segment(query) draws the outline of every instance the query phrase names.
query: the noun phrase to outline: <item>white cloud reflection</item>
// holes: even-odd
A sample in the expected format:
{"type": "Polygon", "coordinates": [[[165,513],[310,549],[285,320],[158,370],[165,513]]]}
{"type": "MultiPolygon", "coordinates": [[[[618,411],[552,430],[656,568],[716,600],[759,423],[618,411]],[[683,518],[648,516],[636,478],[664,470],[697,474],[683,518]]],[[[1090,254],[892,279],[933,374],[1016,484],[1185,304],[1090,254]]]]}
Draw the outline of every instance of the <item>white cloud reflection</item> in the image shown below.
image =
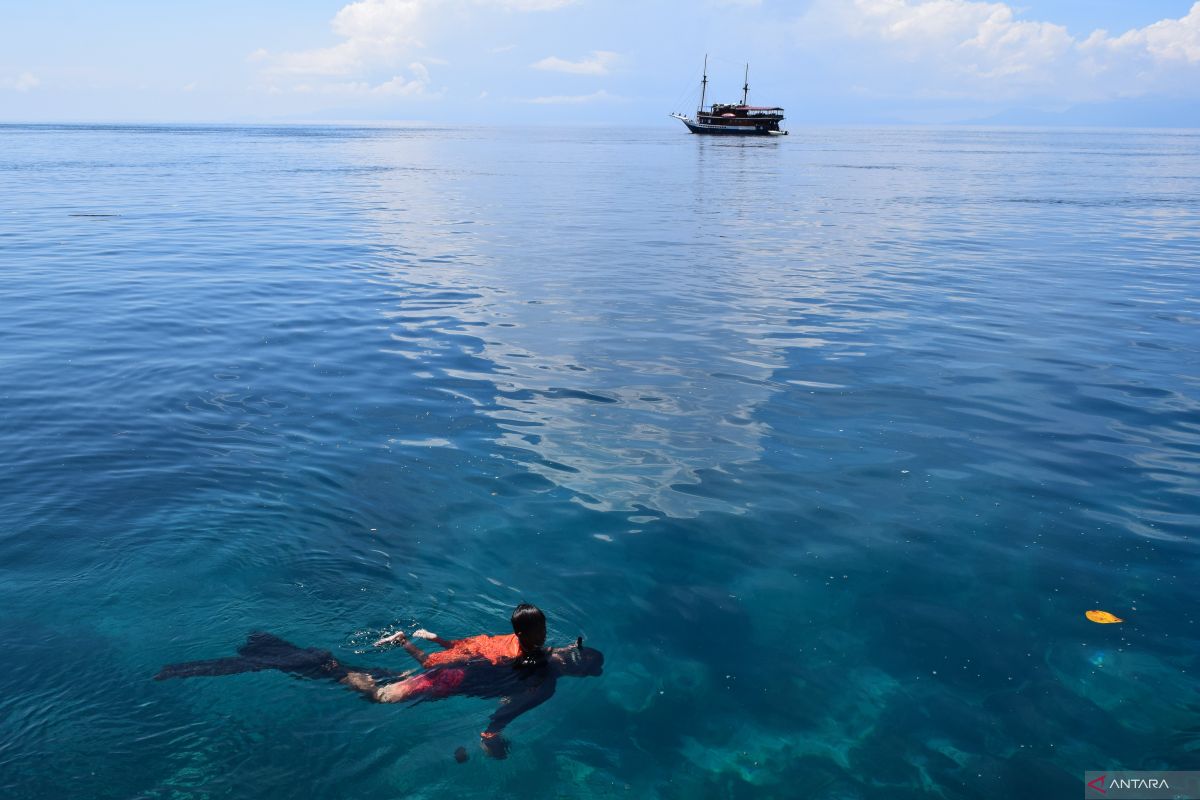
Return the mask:
{"type": "MultiPolygon", "coordinates": [[[[395,330],[395,351],[450,395],[467,400],[495,425],[497,453],[573,495],[577,502],[591,508],[687,517],[713,508],[738,514],[745,509],[705,488],[705,477],[723,474],[732,464],[759,459],[768,428],[757,411],[781,386],[770,378],[784,363],[785,343],[762,336],[756,322],[718,296],[693,298],[684,306],[669,304],[676,277],[668,273],[651,279],[639,265],[568,263],[548,254],[535,267],[523,248],[507,249],[508,211],[489,205],[494,200],[461,190],[497,170],[506,175],[502,155],[473,152],[471,147],[442,150],[413,136],[377,147],[362,142],[364,164],[422,165],[423,170],[373,171],[379,189],[370,198],[373,239],[390,244],[401,257],[395,268],[396,306],[384,313],[395,330]],[[445,153],[467,154],[452,167],[473,176],[466,181],[446,180],[445,153]]],[[[743,281],[741,307],[755,305],[752,295],[761,289],[763,305],[773,302],[770,282],[743,281]]]]}

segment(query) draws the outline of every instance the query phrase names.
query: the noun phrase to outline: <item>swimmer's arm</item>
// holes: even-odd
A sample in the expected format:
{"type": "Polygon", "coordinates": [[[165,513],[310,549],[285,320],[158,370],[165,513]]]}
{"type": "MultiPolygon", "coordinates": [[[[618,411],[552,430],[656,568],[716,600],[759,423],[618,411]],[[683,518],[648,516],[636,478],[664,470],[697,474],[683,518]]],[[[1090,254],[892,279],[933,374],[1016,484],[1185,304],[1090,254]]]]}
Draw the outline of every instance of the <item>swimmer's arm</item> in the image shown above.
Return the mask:
{"type": "Polygon", "coordinates": [[[406,652],[416,660],[420,665],[425,666],[425,661],[427,654],[422,651],[410,642],[405,633],[399,631],[374,642],[375,646],[381,646],[385,644],[390,644],[398,642],[406,652]]]}
{"type": "Polygon", "coordinates": [[[540,685],[525,692],[503,700],[500,706],[492,715],[485,731],[481,733],[481,743],[486,753],[495,758],[505,758],[507,754],[507,743],[501,734],[505,727],[513,720],[522,714],[540,705],[552,697],[555,691],[556,681],[548,678],[540,685]]]}
{"type": "Polygon", "coordinates": [[[445,639],[425,629],[419,629],[413,632],[413,636],[419,638],[424,639],[440,646],[445,649],[453,647],[455,641],[445,639]]]}
{"type": "MultiPolygon", "coordinates": [[[[455,641],[445,639],[431,632],[424,629],[419,629],[413,632],[412,636],[418,638],[430,641],[446,649],[450,648],[454,645],[455,641]]],[[[399,642],[403,645],[407,640],[407,635],[402,631],[398,631],[389,635],[383,637],[373,642],[374,646],[378,647],[399,642]]]]}
{"type": "Polygon", "coordinates": [[[407,635],[402,631],[396,631],[396,632],[378,639],[373,643],[373,646],[379,647],[405,639],[407,635]]]}

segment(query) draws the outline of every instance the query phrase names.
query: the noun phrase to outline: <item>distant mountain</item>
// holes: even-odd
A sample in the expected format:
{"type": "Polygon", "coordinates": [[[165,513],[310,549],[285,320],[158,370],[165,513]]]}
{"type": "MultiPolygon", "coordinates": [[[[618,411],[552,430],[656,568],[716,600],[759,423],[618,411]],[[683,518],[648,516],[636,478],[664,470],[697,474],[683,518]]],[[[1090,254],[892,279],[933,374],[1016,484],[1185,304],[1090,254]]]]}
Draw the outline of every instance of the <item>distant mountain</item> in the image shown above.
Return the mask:
{"type": "Polygon", "coordinates": [[[990,116],[960,121],[961,124],[1067,127],[1186,128],[1200,128],[1200,104],[1183,100],[1155,98],[1151,99],[1139,98],[1092,104],[1082,104],[1055,111],[1032,109],[1010,109],[990,116]]]}

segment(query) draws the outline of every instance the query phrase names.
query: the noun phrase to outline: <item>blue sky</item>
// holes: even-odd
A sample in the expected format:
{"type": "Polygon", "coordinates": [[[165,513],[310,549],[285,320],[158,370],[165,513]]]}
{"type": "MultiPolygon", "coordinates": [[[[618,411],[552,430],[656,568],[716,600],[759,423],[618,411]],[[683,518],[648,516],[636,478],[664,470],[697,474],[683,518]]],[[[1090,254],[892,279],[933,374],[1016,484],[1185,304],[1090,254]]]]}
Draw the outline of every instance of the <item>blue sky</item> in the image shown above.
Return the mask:
{"type": "Polygon", "coordinates": [[[170,3],[143,0],[4,2],[0,36],[0,121],[139,121],[270,122],[324,120],[417,120],[458,123],[574,123],[671,124],[665,114],[695,108],[701,59],[710,53],[711,100],[728,101],[740,96],[742,62],[751,61],[751,101],[784,105],[791,124],[988,122],[1200,126],[1200,2],[1169,0],[1035,0],[1013,3],[960,0],[641,0],[313,0],[170,3]]]}

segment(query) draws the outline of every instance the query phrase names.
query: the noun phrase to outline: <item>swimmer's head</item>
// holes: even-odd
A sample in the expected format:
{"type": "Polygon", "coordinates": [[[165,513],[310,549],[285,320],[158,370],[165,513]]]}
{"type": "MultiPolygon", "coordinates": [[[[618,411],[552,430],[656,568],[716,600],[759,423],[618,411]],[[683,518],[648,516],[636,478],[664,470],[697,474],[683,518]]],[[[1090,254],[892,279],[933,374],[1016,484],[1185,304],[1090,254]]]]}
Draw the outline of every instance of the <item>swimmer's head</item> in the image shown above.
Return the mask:
{"type": "Polygon", "coordinates": [[[600,676],[603,672],[604,656],[600,651],[583,645],[581,636],[573,646],[553,650],[551,658],[562,674],[577,677],[600,676]]]}
{"type": "Polygon", "coordinates": [[[546,619],[542,611],[533,605],[526,603],[522,603],[516,607],[511,617],[512,628],[518,639],[522,652],[528,654],[538,650],[544,646],[546,637],[546,619]]]}

